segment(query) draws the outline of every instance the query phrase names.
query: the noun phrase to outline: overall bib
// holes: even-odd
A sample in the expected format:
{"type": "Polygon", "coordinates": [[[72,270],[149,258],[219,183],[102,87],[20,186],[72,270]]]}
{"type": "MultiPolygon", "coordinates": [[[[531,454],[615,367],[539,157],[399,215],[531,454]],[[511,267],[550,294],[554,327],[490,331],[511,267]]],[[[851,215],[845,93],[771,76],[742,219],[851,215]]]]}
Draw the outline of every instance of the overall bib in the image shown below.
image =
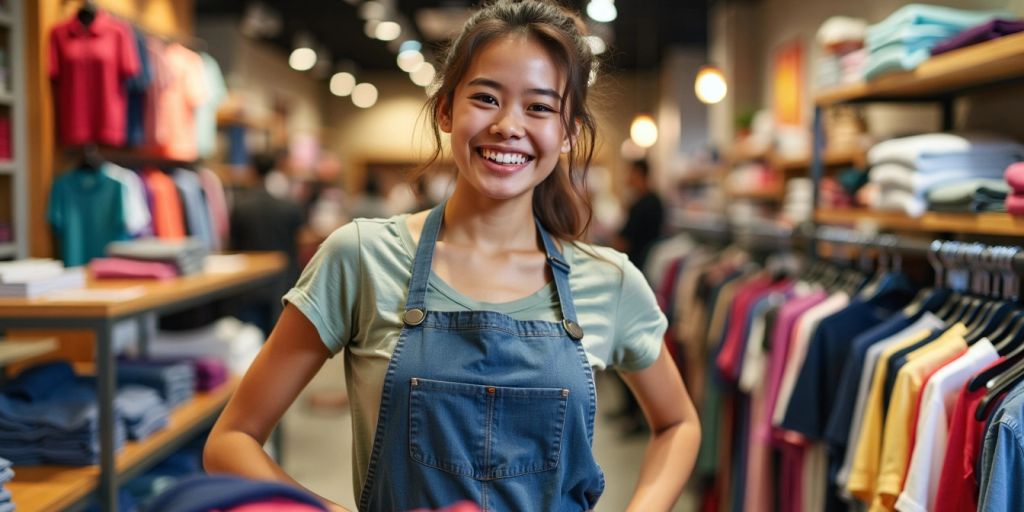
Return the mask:
{"type": "Polygon", "coordinates": [[[361,511],[407,511],[418,508],[440,508],[461,500],[474,500],[484,511],[545,512],[592,510],[604,488],[604,476],[592,454],[593,427],[596,409],[596,392],[591,368],[581,342],[584,333],[578,324],[568,281],[569,267],[544,228],[537,222],[557,289],[563,322],[521,321],[493,311],[427,312],[425,301],[433,254],[444,211],[444,202],[429,213],[418,244],[404,315],[404,326],[388,366],[369,467],[358,505],[361,511]]]}

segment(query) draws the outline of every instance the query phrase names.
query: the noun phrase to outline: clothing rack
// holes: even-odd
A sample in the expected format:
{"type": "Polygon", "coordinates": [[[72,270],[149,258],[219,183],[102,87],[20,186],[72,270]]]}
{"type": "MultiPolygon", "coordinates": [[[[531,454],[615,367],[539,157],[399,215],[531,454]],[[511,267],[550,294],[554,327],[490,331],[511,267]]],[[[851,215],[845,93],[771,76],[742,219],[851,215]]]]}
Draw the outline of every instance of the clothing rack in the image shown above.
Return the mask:
{"type": "Polygon", "coordinates": [[[67,152],[71,158],[80,157],[80,161],[95,165],[96,163],[109,162],[125,168],[154,167],[163,169],[168,168],[180,168],[195,170],[197,165],[197,161],[184,161],[165,158],[157,155],[128,150],[121,150],[113,148],[102,148],[95,144],[87,144],[82,146],[72,148],[67,152]]]}

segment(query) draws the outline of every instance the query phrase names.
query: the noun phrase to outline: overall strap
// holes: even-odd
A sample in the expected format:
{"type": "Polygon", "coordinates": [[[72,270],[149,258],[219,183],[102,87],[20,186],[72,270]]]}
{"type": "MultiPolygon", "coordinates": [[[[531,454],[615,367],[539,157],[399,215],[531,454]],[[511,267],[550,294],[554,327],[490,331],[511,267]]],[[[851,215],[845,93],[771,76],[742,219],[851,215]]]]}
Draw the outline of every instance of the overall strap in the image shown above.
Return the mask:
{"type": "Polygon", "coordinates": [[[432,266],[432,260],[437,239],[442,223],[446,200],[432,209],[428,215],[422,230],[417,247],[406,305],[406,312],[415,309],[425,312],[425,297],[432,266]]]}
{"type": "Polygon", "coordinates": [[[569,273],[571,268],[545,228],[535,215],[535,222],[545,248],[548,262],[552,269],[552,273],[558,295],[563,320],[562,321],[564,327],[569,336],[577,340],[583,338],[583,332],[577,321],[576,313],[569,283],[569,273]]]}

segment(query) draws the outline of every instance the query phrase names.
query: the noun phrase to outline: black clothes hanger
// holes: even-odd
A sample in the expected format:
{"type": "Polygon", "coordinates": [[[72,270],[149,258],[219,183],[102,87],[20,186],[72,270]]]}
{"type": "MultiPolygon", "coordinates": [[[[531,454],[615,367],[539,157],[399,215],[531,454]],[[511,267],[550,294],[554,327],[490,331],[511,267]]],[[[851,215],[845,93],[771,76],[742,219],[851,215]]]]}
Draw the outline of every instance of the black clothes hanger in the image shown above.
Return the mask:
{"type": "Polygon", "coordinates": [[[105,160],[96,144],[87,144],[81,147],[81,153],[78,168],[91,171],[99,171],[105,163],[105,160]]]}
{"type": "Polygon", "coordinates": [[[82,3],[82,5],[77,12],[76,16],[79,22],[84,26],[88,27],[95,19],[98,12],[98,8],[93,0],[87,0],[82,3]]]}
{"type": "Polygon", "coordinates": [[[968,384],[968,389],[972,391],[976,390],[991,380],[1011,370],[1024,355],[1024,311],[1016,309],[1018,292],[1017,277],[1013,272],[1013,262],[1020,248],[997,248],[994,254],[995,258],[993,268],[1002,271],[1003,275],[1002,296],[1008,300],[1004,302],[1012,308],[1011,312],[1004,317],[1001,323],[993,328],[988,336],[997,352],[1005,357],[1003,361],[980,373],[971,379],[968,384]]]}
{"type": "Polygon", "coordinates": [[[975,419],[978,421],[986,421],[992,411],[990,410],[996,401],[1001,397],[1003,393],[1007,392],[1014,387],[1024,379],[1024,364],[1021,363],[1021,359],[1017,359],[1009,369],[995,378],[985,395],[979,403],[975,411],[975,419]]]}

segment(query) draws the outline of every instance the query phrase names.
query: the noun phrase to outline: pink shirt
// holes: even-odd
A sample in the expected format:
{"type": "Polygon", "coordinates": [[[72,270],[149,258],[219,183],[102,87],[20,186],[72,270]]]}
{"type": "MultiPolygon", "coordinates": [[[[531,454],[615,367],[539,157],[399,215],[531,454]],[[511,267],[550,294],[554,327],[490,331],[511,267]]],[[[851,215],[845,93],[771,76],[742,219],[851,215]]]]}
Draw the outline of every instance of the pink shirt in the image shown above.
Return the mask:
{"type": "Polygon", "coordinates": [[[54,86],[60,143],[64,145],[78,145],[92,143],[121,146],[125,143],[127,122],[127,95],[124,81],[139,72],[140,64],[134,35],[129,27],[101,10],[87,27],[74,17],[55,26],[50,33],[49,48],[49,74],[54,86]]]}
{"type": "Polygon", "coordinates": [[[164,66],[168,76],[165,86],[159,95],[157,115],[157,120],[163,127],[166,138],[161,141],[163,154],[170,159],[189,162],[196,160],[198,156],[194,110],[205,100],[206,94],[204,78],[205,69],[201,57],[193,51],[177,43],[172,43],[163,49],[164,66]]]}

